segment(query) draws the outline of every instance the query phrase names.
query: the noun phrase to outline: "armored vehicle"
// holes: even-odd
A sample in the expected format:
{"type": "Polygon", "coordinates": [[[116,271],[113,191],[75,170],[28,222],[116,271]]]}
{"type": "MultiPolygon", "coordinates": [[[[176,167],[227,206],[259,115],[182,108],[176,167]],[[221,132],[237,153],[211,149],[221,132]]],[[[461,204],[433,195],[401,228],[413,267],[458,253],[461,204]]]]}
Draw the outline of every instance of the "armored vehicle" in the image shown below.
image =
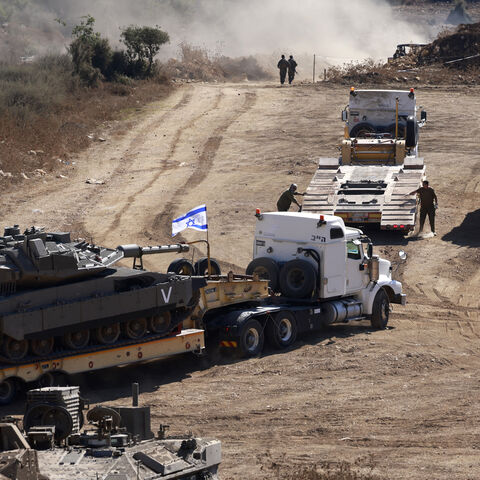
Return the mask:
{"type": "Polygon", "coordinates": [[[0,361],[15,364],[48,359],[53,355],[66,355],[115,346],[120,342],[137,342],[142,339],[152,339],[164,336],[176,331],[195,305],[199,288],[205,285],[205,279],[166,273],[151,272],[143,269],[142,255],[166,252],[183,252],[188,250],[188,244],[146,247],[126,245],[111,249],[91,244],[83,240],[72,241],[69,233],[59,232],[47,233],[42,228],[32,227],[20,234],[19,226],[6,227],[0,242],[0,361]],[[114,265],[118,260],[129,257],[134,259],[132,268],[114,265]]]}
{"type": "Polygon", "coordinates": [[[192,437],[172,438],[165,436],[168,426],[161,425],[156,435],[151,431],[150,406],[138,406],[138,384],[134,384],[133,405],[119,407],[97,406],[87,412],[87,425],[82,429],[83,412],[79,407],[81,403],[78,387],[48,387],[28,392],[26,412],[23,421],[25,436],[23,436],[17,426],[11,423],[0,423],[0,478],[28,480],[64,480],[68,478],[83,480],[101,480],[188,479],[193,480],[218,479],[217,472],[221,459],[221,445],[218,440],[192,437]]]}

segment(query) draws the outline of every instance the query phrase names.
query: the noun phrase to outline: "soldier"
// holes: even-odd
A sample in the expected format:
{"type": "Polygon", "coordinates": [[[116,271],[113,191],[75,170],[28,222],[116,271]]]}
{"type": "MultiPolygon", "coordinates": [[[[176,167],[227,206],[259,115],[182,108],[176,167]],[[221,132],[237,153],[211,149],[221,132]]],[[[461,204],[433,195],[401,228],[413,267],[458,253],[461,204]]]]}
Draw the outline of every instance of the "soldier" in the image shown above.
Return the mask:
{"type": "Polygon", "coordinates": [[[289,62],[285,59],[285,55],[281,55],[281,58],[277,65],[280,71],[280,81],[282,85],[284,84],[286,76],[287,70],[289,67],[289,62]]]}
{"type": "Polygon", "coordinates": [[[288,67],[288,81],[290,85],[295,77],[297,64],[292,55],[290,55],[288,62],[289,66],[288,67]]]}
{"type": "Polygon", "coordinates": [[[420,199],[420,226],[419,233],[422,232],[426,217],[428,215],[431,231],[435,237],[436,236],[435,227],[435,211],[438,206],[438,200],[434,190],[429,186],[429,182],[426,180],[423,181],[423,186],[418,189],[414,191],[409,193],[408,195],[418,194],[420,199]]]}
{"type": "Polygon", "coordinates": [[[292,202],[296,204],[299,208],[299,212],[301,210],[301,206],[294,197],[295,195],[299,195],[303,196],[305,194],[296,192],[297,188],[297,184],[291,184],[288,190],[284,191],[277,202],[277,207],[278,211],[288,211],[290,207],[292,202]]]}

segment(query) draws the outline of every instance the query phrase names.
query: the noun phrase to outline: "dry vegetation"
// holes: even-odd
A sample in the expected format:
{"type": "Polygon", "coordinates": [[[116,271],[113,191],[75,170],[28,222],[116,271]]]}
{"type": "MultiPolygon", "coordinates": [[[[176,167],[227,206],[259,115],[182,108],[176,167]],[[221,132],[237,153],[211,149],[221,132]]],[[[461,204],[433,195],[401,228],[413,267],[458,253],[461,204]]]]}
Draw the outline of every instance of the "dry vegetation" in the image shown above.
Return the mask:
{"type": "Polygon", "coordinates": [[[396,59],[392,59],[385,64],[371,60],[364,62],[351,63],[336,67],[331,67],[327,73],[327,81],[345,84],[381,83],[386,84],[406,84],[411,87],[419,84],[444,85],[458,84],[473,85],[477,84],[480,71],[480,57],[479,53],[480,43],[480,22],[469,25],[461,25],[453,30],[444,30],[436,40],[417,51],[396,59]]]}
{"type": "Polygon", "coordinates": [[[164,69],[168,76],[177,79],[181,79],[205,81],[229,81],[250,80],[254,81],[271,79],[271,75],[261,67],[256,58],[251,56],[247,57],[232,58],[224,56],[211,56],[206,49],[190,45],[184,42],[180,46],[180,60],[170,59],[165,66],[164,69]]]}
{"type": "Polygon", "coordinates": [[[141,105],[166,95],[171,87],[154,79],[132,82],[127,85],[119,83],[103,83],[98,89],[89,89],[80,86],[77,77],[73,76],[69,57],[60,55],[41,58],[32,64],[14,65],[3,65],[0,72],[0,181],[3,186],[19,183],[25,176],[43,175],[53,170],[58,166],[69,161],[70,155],[86,147],[100,136],[109,126],[108,121],[124,116],[141,105]]]}

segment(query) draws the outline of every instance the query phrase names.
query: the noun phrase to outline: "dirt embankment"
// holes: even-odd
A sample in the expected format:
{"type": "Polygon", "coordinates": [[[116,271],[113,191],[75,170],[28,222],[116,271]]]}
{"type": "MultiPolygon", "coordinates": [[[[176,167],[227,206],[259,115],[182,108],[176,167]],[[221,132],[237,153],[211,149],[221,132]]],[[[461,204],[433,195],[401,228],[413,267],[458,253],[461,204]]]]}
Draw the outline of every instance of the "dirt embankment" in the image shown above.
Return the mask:
{"type": "MultiPolygon", "coordinates": [[[[439,198],[437,237],[428,239],[404,238],[371,231],[379,253],[393,260],[401,247],[410,258],[395,274],[403,281],[409,302],[406,307],[395,306],[387,331],[373,331],[366,325],[341,325],[300,340],[287,352],[268,350],[261,358],[244,361],[214,357],[203,362],[189,357],[78,378],[84,393],[92,402],[127,404],[131,381],[141,381],[142,401],[152,406],[153,422],[171,424],[171,434],[190,432],[223,440],[222,479],[288,478],[291,473],[325,463],[336,471],[349,468],[365,478],[412,479],[473,479],[480,470],[479,391],[480,326],[478,289],[480,285],[479,205],[480,179],[475,125],[480,97],[478,87],[424,88],[417,91],[418,100],[429,113],[429,121],[421,133],[420,152],[425,158],[428,177],[439,198]]],[[[207,203],[213,255],[222,260],[222,268],[242,271],[250,259],[255,207],[270,211],[284,188],[294,181],[302,192],[308,185],[320,155],[335,156],[342,131],[339,115],[348,95],[348,89],[326,84],[285,87],[269,84],[189,84],[175,89],[170,96],[145,108],[142,115],[99,142],[72,158],[76,165],[65,166],[68,178],[30,179],[2,199],[2,224],[39,225],[73,232],[111,246],[124,243],[159,244],[170,242],[171,219],[196,205],[207,203]],[[104,184],[85,184],[86,177],[104,180],[104,184]]],[[[148,268],[164,269],[175,256],[169,255],[148,259],[148,268]]],[[[186,230],[183,238],[193,240],[202,234],[186,230]]],[[[19,413],[17,405],[9,411],[19,413]]]]}

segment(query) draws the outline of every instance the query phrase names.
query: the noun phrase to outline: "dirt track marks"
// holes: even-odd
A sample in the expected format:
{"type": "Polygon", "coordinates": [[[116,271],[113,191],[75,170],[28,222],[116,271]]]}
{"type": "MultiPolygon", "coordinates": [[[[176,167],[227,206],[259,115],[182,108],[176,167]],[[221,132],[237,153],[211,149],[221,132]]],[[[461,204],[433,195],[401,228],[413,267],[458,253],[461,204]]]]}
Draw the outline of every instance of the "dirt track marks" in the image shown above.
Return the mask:
{"type": "MultiPolygon", "coordinates": [[[[220,146],[224,134],[235,121],[253,107],[256,101],[256,92],[246,92],[244,102],[241,108],[235,112],[232,116],[214,130],[212,135],[207,140],[198,159],[198,163],[186,182],[175,191],[171,198],[175,198],[184,194],[201,183],[206,177],[213,163],[216,153],[220,146]]],[[[171,213],[175,211],[175,201],[172,200],[166,204],[161,212],[154,218],[153,227],[155,230],[159,229],[170,230],[171,213]]]]}
{"type": "MultiPolygon", "coordinates": [[[[147,122],[128,142],[127,146],[122,149],[123,153],[121,157],[121,161],[111,174],[109,178],[114,180],[122,177],[126,172],[130,173],[130,167],[138,154],[135,150],[138,145],[142,145],[148,133],[166,121],[172,113],[188,105],[192,98],[193,92],[189,90],[184,92],[179,101],[159,117],[155,117],[152,121],[147,122]]],[[[102,197],[105,193],[103,189],[97,189],[92,191],[90,190],[86,193],[84,201],[75,205],[75,210],[71,218],[72,226],[72,230],[80,231],[82,235],[87,237],[91,236],[83,220],[84,214],[84,210],[90,205],[100,203],[102,197]]],[[[112,225],[119,221],[117,214],[113,220],[112,225]]],[[[104,179],[109,183],[109,179],[104,179]]]]}
{"type": "MultiPolygon", "coordinates": [[[[209,113],[219,108],[220,103],[224,95],[221,90],[216,96],[215,100],[209,109],[205,110],[191,118],[188,122],[180,126],[176,131],[171,141],[170,149],[158,168],[155,169],[156,172],[150,180],[126,199],[124,207],[117,212],[113,220],[107,230],[109,234],[121,227],[121,219],[128,214],[131,207],[136,197],[142,192],[144,192],[152,187],[166,170],[174,166],[168,164],[174,156],[181,138],[184,132],[188,131],[203,117],[209,113]]],[[[173,109],[187,106],[191,99],[192,95],[190,92],[187,92],[182,99],[173,109]]]]}

